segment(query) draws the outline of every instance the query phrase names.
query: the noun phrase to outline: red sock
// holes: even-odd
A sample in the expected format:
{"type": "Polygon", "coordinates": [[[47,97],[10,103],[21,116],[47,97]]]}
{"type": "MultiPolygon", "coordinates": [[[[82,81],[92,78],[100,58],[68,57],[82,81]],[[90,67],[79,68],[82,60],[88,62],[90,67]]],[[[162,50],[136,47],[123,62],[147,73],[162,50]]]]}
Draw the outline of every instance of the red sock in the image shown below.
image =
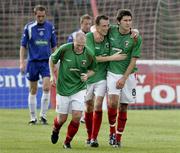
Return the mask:
{"type": "Polygon", "coordinates": [[[127,118],[127,112],[119,112],[118,118],[118,122],[116,135],[116,139],[118,142],[121,141],[121,137],[125,127],[127,118]]]}
{"type": "Polygon", "coordinates": [[[68,131],[67,131],[65,143],[70,143],[74,136],[77,132],[79,128],[80,123],[78,122],[71,121],[68,127],[68,131]]]}
{"type": "Polygon", "coordinates": [[[93,121],[92,132],[91,139],[95,140],[96,139],[99,132],[100,126],[101,126],[102,118],[102,110],[100,111],[95,111],[93,115],[93,121]]]}
{"type": "Polygon", "coordinates": [[[117,108],[112,108],[108,107],[108,118],[110,126],[110,134],[112,134],[116,132],[115,126],[117,113],[117,108]]]}
{"type": "Polygon", "coordinates": [[[55,131],[59,133],[59,131],[62,125],[59,124],[57,116],[54,118],[54,122],[53,127],[54,131],[55,131]]]}
{"type": "Polygon", "coordinates": [[[85,122],[88,135],[88,140],[92,139],[91,138],[92,131],[93,117],[93,112],[87,113],[89,112],[85,112],[85,122]]]}

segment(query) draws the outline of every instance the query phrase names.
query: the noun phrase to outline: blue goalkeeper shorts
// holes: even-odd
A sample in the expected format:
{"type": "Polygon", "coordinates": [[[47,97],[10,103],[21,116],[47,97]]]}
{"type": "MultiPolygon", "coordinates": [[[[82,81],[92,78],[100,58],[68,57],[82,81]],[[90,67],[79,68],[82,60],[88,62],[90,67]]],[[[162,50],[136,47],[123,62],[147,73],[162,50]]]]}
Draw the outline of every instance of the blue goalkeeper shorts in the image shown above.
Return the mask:
{"type": "Polygon", "coordinates": [[[29,61],[27,64],[26,75],[28,80],[33,81],[37,81],[39,80],[39,76],[43,77],[42,78],[46,77],[50,77],[50,73],[48,60],[44,60],[42,61],[29,61]]]}

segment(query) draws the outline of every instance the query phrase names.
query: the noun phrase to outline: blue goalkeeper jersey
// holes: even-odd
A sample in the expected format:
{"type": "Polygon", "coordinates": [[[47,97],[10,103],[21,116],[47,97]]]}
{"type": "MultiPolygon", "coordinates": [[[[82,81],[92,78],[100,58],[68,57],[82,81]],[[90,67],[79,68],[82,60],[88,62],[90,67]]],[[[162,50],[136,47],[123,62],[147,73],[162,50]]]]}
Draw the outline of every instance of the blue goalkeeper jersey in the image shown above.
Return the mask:
{"type": "Polygon", "coordinates": [[[70,34],[67,39],[67,43],[73,42],[74,39],[77,32],[78,32],[82,31],[80,30],[81,29],[77,30],[70,34]]]}
{"type": "Polygon", "coordinates": [[[79,29],[75,31],[69,35],[67,39],[67,43],[73,42],[75,37],[77,33],[77,32],[81,32],[85,33],[80,29],[79,29]]]}
{"type": "Polygon", "coordinates": [[[35,61],[48,60],[51,53],[51,48],[53,48],[57,45],[57,41],[54,26],[48,21],[46,21],[42,24],[38,24],[37,21],[33,21],[35,22],[31,22],[26,25],[25,25],[23,34],[21,40],[21,46],[28,47],[29,50],[28,55],[28,61],[35,61]]]}

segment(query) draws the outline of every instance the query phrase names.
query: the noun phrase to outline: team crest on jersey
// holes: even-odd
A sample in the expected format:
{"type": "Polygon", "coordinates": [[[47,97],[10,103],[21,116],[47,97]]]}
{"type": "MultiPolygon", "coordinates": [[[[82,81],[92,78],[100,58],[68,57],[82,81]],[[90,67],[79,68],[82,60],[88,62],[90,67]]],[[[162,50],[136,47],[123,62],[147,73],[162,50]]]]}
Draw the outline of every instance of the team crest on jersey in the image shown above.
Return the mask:
{"type": "Polygon", "coordinates": [[[86,60],[82,60],[81,63],[82,65],[86,65],[87,60],[86,62],[86,60]]]}
{"type": "Polygon", "coordinates": [[[124,43],[126,48],[127,47],[129,43],[129,41],[125,41],[124,43]]]}
{"type": "Polygon", "coordinates": [[[42,32],[41,30],[39,33],[40,36],[43,36],[44,34],[43,30],[42,32]]]}
{"type": "Polygon", "coordinates": [[[106,48],[109,48],[109,43],[108,42],[105,44],[106,48]]]}

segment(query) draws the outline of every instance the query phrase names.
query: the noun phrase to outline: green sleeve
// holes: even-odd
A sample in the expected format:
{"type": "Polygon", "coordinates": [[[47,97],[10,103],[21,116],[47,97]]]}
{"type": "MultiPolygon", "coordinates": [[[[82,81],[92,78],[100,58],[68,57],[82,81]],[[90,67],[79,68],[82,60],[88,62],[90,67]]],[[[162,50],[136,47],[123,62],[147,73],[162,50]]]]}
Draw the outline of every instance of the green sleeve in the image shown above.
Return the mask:
{"type": "Polygon", "coordinates": [[[134,45],[132,53],[132,55],[130,56],[139,58],[141,55],[141,48],[142,42],[142,38],[140,35],[134,45]]]}
{"type": "Polygon", "coordinates": [[[64,53],[70,44],[65,44],[61,46],[56,49],[54,53],[51,54],[51,59],[53,63],[54,64],[55,64],[60,60],[62,60],[64,53]]]}
{"type": "Polygon", "coordinates": [[[87,49],[88,47],[90,51],[93,52],[94,52],[94,47],[95,49],[94,43],[94,39],[93,34],[94,33],[90,32],[86,35],[86,43],[87,49]]]}

